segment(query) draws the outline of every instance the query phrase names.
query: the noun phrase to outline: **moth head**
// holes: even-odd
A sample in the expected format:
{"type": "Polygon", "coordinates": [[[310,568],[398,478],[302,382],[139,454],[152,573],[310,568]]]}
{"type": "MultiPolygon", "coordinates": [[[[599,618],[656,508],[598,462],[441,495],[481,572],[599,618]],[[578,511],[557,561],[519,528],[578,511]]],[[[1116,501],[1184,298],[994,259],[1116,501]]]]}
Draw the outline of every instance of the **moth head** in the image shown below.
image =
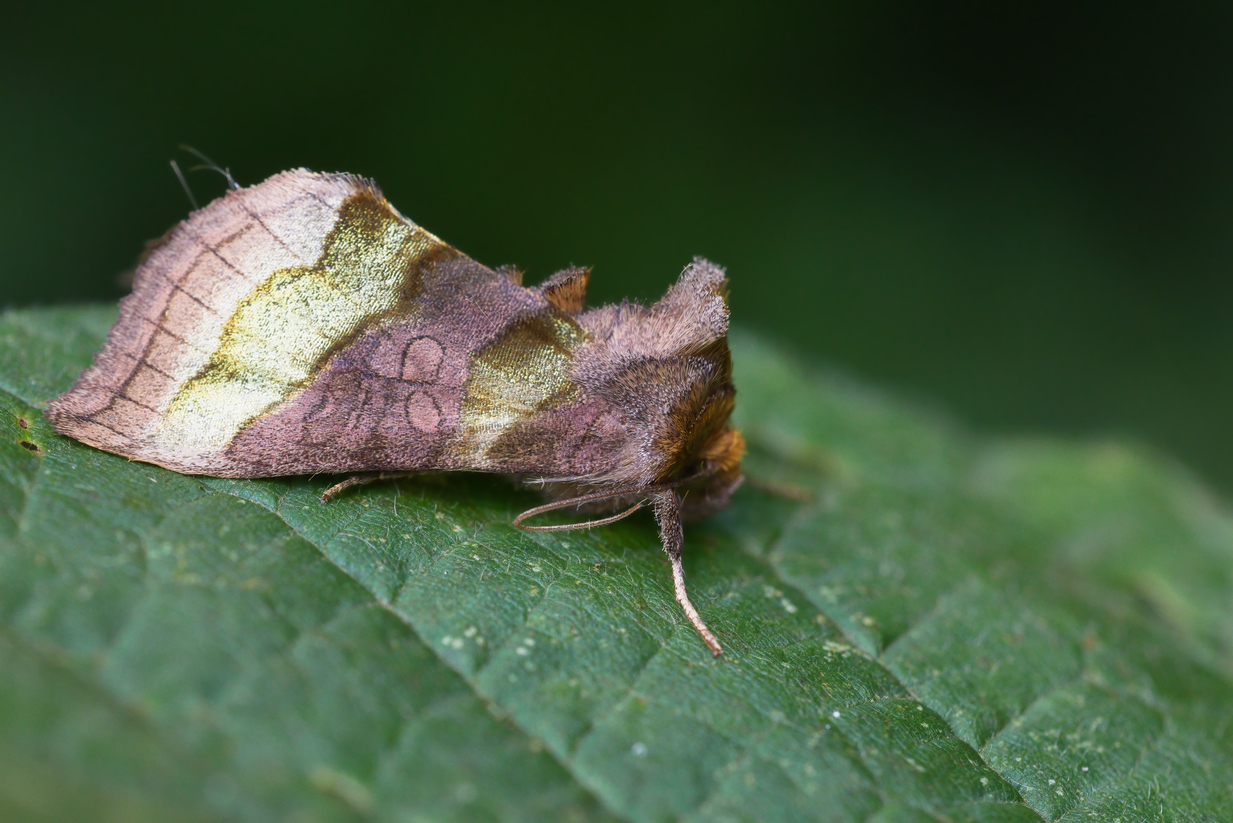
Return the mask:
{"type": "Polygon", "coordinates": [[[741,464],[746,445],[739,431],[731,427],[729,420],[735,404],[735,390],[731,382],[730,359],[725,341],[719,341],[723,351],[712,351],[702,360],[714,370],[710,380],[700,380],[693,391],[668,415],[667,425],[660,430],[661,444],[665,454],[672,457],[668,480],[681,481],[682,513],[686,518],[701,517],[723,508],[743,480],[741,464]]]}
{"type": "Polygon", "coordinates": [[[746,447],[741,432],[730,427],[726,427],[714,434],[706,444],[697,462],[699,472],[677,488],[682,497],[682,515],[687,519],[704,517],[725,507],[736,490],[744,481],[741,461],[746,447]]]}

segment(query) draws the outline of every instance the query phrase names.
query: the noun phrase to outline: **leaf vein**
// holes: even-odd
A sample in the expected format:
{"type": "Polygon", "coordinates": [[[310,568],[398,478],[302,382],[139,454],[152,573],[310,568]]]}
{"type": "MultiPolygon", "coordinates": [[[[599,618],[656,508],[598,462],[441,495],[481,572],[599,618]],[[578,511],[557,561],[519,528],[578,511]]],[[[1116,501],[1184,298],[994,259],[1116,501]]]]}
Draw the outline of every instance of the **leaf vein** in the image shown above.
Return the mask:
{"type": "MultiPolygon", "coordinates": [[[[847,639],[850,645],[860,649],[860,642],[846,630],[841,622],[820,604],[816,603],[805,588],[784,574],[778,563],[773,560],[775,545],[782,541],[792,530],[790,523],[775,539],[760,556],[743,544],[743,551],[756,561],[768,567],[775,579],[796,592],[828,618],[835,626],[838,632],[847,639]]],[[[957,743],[969,749],[977,759],[991,771],[1002,777],[1002,773],[986,760],[981,752],[970,746],[956,731],[949,721],[941,713],[935,712],[946,725],[947,730],[957,743]]],[[[890,680],[901,688],[905,694],[925,705],[916,693],[892,670],[879,658],[872,658],[873,662],[881,669],[890,680]]],[[[1018,789],[1006,781],[1013,788],[1020,802],[1028,805],[1018,789]]],[[[794,521],[806,515],[802,511],[794,521]]]]}
{"type": "MultiPolygon", "coordinates": [[[[459,674],[477,696],[484,700],[492,699],[480,690],[477,685],[427,641],[414,622],[388,602],[383,600],[350,571],[334,561],[326,551],[309,536],[303,533],[278,510],[260,501],[230,491],[220,490],[223,494],[232,494],[269,511],[280,518],[290,529],[316,548],[324,559],[368,593],[376,604],[409,628],[424,646],[447,667],[459,674]]],[[[578,772],[571,760],[560,755],[551,747],[544,747],[551,753],[558,764],[595,798],[596,802],[616,816],[627,819],[619,810],[610,806],[602,794],[594,790],[583,774],[578,772]]],[[[521,733],[532,739],[534,735],[511,715],[510,721],[521,733]]]]}

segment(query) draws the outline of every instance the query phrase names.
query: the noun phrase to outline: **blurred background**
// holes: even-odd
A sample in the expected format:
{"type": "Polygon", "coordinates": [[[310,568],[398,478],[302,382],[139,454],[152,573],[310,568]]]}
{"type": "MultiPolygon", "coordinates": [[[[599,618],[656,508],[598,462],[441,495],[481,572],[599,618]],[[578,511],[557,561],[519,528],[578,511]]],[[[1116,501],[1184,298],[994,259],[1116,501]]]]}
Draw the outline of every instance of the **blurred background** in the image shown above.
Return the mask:
{"type": "MultiPolygon", "coordinates": [[[[0,37],[0,288],[5,306],[114,300],[142,245],[188,214],[188,200],[167,165],[185,142],[207,153],[247,185],[288,167],[351,171],[375,178],[400,211],[483,263],[521,265],[531,283],[568,264],[594,264],[591,302],[657,297],[696,253],[729,267],[734,322],[862,378],[937,403],[983,431],[1130,436],[1176,455],[1228,492],[1233,489],[1233,231],[1233,5],[1163,2],[990,4],[964,0],[847,3],[644,5],[539,4],[531,11],[511,5],[221,2],[207,4],[26,4],[6,9],[0,37]]],[[[199,171],[188,178],[202,204],[225,190],[220,176],[199,171]]]]}

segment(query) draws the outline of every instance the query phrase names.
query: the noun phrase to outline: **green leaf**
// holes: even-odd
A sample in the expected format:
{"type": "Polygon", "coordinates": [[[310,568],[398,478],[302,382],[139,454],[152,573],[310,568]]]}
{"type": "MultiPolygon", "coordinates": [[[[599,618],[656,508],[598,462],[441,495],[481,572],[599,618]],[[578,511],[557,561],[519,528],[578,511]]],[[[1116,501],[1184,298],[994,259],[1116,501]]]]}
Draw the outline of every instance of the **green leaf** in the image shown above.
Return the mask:
{"type": "Polygon", "coordinates": [[[508,523],[538,498],[495,477],[445,474],[365,487],[326,506],[315,499],[331,478],[237,481],[183,476],[102,453],[53,434],[38,409],[72,382],[100,344],[115,311],[93,308],[11,312],[0,321],[0,812],[7,820],[420,820],[1097,821],[1224,820],[1233,804],[1233,518],[1181,468],[1134,445],[980,438],[936,414],[802,365],[752,337],[732,337],[752,476],[813,491],[803,504],[748,486],[723,513],[686,529],[690,594],[728,651],[714,661],[678,609],[653,523],[637,518],[590,532],[524,534],[508,523]]]}

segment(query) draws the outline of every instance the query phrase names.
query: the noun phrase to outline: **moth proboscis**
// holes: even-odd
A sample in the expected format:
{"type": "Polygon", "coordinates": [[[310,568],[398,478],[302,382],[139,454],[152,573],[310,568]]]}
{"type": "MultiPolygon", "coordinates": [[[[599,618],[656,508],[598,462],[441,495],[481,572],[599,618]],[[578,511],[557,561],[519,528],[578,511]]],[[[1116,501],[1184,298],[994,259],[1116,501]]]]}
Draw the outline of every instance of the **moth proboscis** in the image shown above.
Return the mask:
{"type": "Polygon", "coordinates": [[[722,509],[742,480],[743,439],[728,423],[735,397],[727,340],[728,312],[724,270],[697,257],[659,301],[648,307],[628,301],[586,310],[584,300],[590,269],[569,268],[526,288],[516,268],[490,269],[474,261],[399,214],[372,182],[355,176],[294,170],[225,194],[175,227],[148,251],[103,349],[70,390],[49,403],[46,414],[58,431],[101,449],[183,473],[245,478],[324,473],[406,473],[436,469],[509,473],[542,489],[552,502],[522,513],[513,525],[534,530],[588,527],[612,522],[650,504],[672,567],[676,600],[715,656],[722,648],[687,597],[682,566],[682,520],[722,509]],[[619,513],[581,524],[527,526],[525,519],[564,507],[619,513]]]}

